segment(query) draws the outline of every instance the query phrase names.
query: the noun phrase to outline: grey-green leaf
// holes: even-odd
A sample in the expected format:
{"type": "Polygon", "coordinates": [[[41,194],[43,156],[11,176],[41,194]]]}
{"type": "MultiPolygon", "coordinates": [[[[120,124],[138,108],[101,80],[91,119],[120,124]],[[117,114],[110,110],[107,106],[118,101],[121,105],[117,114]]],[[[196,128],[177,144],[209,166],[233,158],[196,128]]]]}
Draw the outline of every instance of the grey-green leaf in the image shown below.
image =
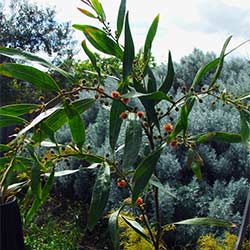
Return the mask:
{"type": "Polygon", "coordinates": [[[138,167],[137,167],[132,180],[132,203],[136,203],[135,202],[140,195],[144,190],[144,189],[148,183],[155,169],[158,160],[163,149],[163,146],[161,146],[155,150],[142,160],[138,167]]]}
{"type": "Polygon", "coordinates": [[[240,132],[243,143],[248,147],[250,147],[250,112],[245,110],[241,110],[243,111],[240,111],[240,115],[241,125],[240,132]]]}
{"type": "Polygon", "coordinates": [[[102,216],[107,202],[108,201],[110,186],[110,168],[109,166],[105,161],[100,168],[98,172],[93,190],[92,195],[88,218],[88,224],[87,222],[88,228],[89,230],[93,230],[98,221],[102,216]]]}
{"type": "Polygon", "coordinates": [[[124,170],[127,169],[132,166],[134,162],[135,162],[140,149],[142,138],[142,129],[140,121],[138,120],[133,119],[128,122],[126,130],[125,143],[124,153],[123,158],[123,165],[122,165],[124,170]]]}

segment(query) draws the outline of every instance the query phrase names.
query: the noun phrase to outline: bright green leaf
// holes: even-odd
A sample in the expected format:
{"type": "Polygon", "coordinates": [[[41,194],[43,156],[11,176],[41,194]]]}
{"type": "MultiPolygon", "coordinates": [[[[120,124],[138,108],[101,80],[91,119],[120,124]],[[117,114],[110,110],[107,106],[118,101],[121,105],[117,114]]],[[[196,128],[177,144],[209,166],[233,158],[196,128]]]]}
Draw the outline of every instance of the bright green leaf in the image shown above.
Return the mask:
{"type": "Polygon", "coordinates": [[[152,43],[154,38],[156,34],[157,29],[159,20],[159,14],[158,14],[153,21],[151,25],[147,34],[147,35],[144,47],[144,60],[147,61],[149,59],[151,50],[152,43]]]}
{"type": "Polygon", "coordinates": [[[66,114],[72,137],[74,142],[78,147],[81,151],[84,142],[85,140],[85,129],[84,122],[81,118],[81,117],[77,110],[76,110],[72,104],[69,104],[65,102],[64,106],[64,110],[66,114]]]}
{"type": "Polygon", "coordinates": [[[29,63],[37,63],[42,66],[48,68],[49,70],[53,70],[59,73],[72,82],[74,82],[74,78],[67,72],[55,66],[49,62],[38,56],[29,52],[27,52],[20,50],[11,48],[7,48],[3,47],[0,46],[0,54],[11,58],[23,60],[29,63]]]}
{"type": "Polygon", "coordinates": [[[105,32],[95,27],[87,25],[80,25],[76,24],[72,26],[74,27],[74,28],[79,30],[82,31],[90,43],[98,50],[104,53],[116,56],[118,58],[122,59],[123,57],[123,52],[122,50],[117,43],[110,38],[108,36],[105,32]]]}
{"type": "Polygon", "coordinates": [[[85,39],[82,43],[82,46],[86,54],[89,58],[92,64],[99,76],[100,76],[100,69],[97,65],[96,57],[95,57],[94,53],[93,53],[88,49],[85,39]]]}
{"type": "Polygon", "coordinates": [[[167,75],[164,81],[160,87],[159,90],[160,91],[165,92],[163,93],[167,94],[171,88],[173,84],[175,74],[173,65],[172,58],[170,51],[169,50],[168,59],[168,66],[167,75]]]}
{"type": "Polygon", "coordinates": [[[127,12],[125,23],[125,43],[123,59],[123,78],[126,79],[129,75],[131,71],[135,54],[134,49],[134,44],[130,29],[129,22],[129,13],[127,12]]]}
{"type": "Polygon", "coordinates": [[[194,141],[195,139],[196,143],[202,143],[210,141],[216,141],[228,143],[238,143],[242,142],[241,136],[238,134],[231,133],[227,132],[207,132],[209,133],[205,133],[195,136],[194,137],[194,141]]]}
{"type": "Polygon", "coordinates": [[[11,148],[9,146],[2,144],[0,144],[0,152],[4,152],[10,150],[11,148]]]}
{"type": "Polygon", "coordinates": [[[10,63],[6,63],[4,64],[0,64],[0,74],[9,77],[28,82],[39,88],[50,91],[60,91],[59,87],[53,78],[49,75],[42,71],[30,66],[19,64],[10,63]]]}
{"type": "Polygon", "coordinates": [[[30,112],[31,111],[36,110],[37,107],[38,109],[38,105],[34,104],[11,104],[13,105],[8,105],[0,107],[0,114],[5,114],[15,116],[20,116],[30,112]]]}
{"type": "Polygon", "coordinates": [[[98,172],[93,190],[92,195],[88,218],[88,224],[87,222],[88,228],[89,230],[93,230],[98,221],[102,216],[107,202],[108,201],[110,186],[110,168],[109,166],[105,161],[102,166],[100,168],[98,172]]]}
{"type": "Polygon", "coordinates": [[[219,60],[218,67],[217,65],[216,71],[210,84],[209,87],[212,87],[220,75],[223,65],[225,56],[225,52],[228,45],[232,37],[233,36],[231,36],[227,38],[224,44],[220,55],[219,60]]]}
{"type": "Polygon", "coordinates": [[[124,20],[126,9],[126,0],[121,0],[120,7],[119,5],[119,10],[117,20],[117,37],[119,38],[121,34],[123,28],[124,20]]]}
{"type": "Polygon", "coordinates": [[[106,17],[105,18],[105,13],[101,4],[98,0],[91,0],[92,6],[93,4],[94,9],[100,18],[104,21],[105,21],[106,17]]]}
{"type": "Polygon", "coordinates": [[[28,122],[24,119],[16,116],[4,114],[0,114],[0,128],[3,127],[8,127],[13,125],[24,124],[28,122]]]}

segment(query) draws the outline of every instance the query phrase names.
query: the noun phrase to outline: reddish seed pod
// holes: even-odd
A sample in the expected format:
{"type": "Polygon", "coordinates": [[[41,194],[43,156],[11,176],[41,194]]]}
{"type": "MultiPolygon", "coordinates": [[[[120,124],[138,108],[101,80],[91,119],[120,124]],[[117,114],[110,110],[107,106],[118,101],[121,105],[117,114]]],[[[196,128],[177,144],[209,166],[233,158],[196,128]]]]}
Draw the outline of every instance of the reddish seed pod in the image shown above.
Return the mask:
{"type": "Polygon", "coordinates": [[[143,204],[143,200],[140,196],[136,201],[137,206],[138,205],[142,205],[143,204]]]}
{"type": "Polygon", "coordinates": [[[177,140],[173,140],[170,144],[172,147],[176,147],[178,145],[178,141],[177,140]]]}
{"type": "Polygon", "coordinates": [[[119,119],[123,119],[123,120],[127,118],[128,116],[126,112],[122,112],[119,117],[121,118],[119,119]]]}
{"type": "Polygon", "coordinates": [[[117,182],[117,186],[120,188],[124,188],[126,186],[127,182],[123,179],[118,181],[117,182]]]}
{"type": "Polygon", "coordinates": [[[169,132],[173,131],[174,128],[172,124],[170,123],[165,124],[163,125],[163,129],[165,132],[169,132]]]}
{"type": "Polygon", "coordinates": [[[142,213],[139,217],[140,222],[141,221],[144,221],[145,219],[144,215],[142,213]]]}
{"type": "Polygon", "coordinates": [[[128,197],[124,199],[124,203],[127,205],[131,205],[132,201],[131,197],[128,197]]]}
{"type": "Polygon", "coordinates": [[[121,101],[125,104],[127,104],[129,102],[129,98],[121,98],[121,101]]]}
{"type": "Polygon", "coordinates": [[[120,97],[120,93],[117,91],[112,91],[111,96],[113,97],[111,98],[118,99],[120,97]]]}
{"type": "Polygon", "coordinates": [[[140,111],[138,111],[137,114],[138,117],[141,118],[144,116],[144,112],[140,111]]]}

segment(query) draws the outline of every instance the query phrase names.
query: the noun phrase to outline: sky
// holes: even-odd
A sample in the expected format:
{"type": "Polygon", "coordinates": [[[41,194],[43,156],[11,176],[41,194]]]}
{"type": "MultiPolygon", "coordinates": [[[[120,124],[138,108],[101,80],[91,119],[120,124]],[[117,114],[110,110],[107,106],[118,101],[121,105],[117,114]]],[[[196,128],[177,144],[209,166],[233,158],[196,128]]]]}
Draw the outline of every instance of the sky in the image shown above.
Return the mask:
{"type": "MultiPolygon", "coordinates": [[[[137,49],[143,47],[147,32],[155,16],[159,13],[160,19],[157,34],[153,43],[152,50],[153,54],[156,58],[157,62],[167,62],[168,51],[170,50],[175,61],[179,61],[182,57],[187,55],[192,52],[194,48],[198,48],[205,52],[214,51],[218,56],[224,42],[229,35],[234,35],[228,47],[229,50],[248,39],[250,39],[250,0],[191,0],[187,1],[183,0],[127,0],[127,10],[129,10],[129,15],[131,31],[134,38],[135,45],[137,49]]],[[[56,6],[58,20],[69,21],[73,24],[95,24],[99,25],[97,21],[87,17],[78,11],[77,7],[84,8],[86,7],[81,0],[28,0],[44,5],[56,6]]],[[[111,24],[114,32],[116,21],[120,0],[100,0],[106,13],[107,19],[111,24]]],[[[241,56],[250,60],[250,43],[248,43],[232,54],[235,56],[241,56]]],[[[75,36],[79,43],[85,38],[80,31],[76,31],[75,36]]]]}

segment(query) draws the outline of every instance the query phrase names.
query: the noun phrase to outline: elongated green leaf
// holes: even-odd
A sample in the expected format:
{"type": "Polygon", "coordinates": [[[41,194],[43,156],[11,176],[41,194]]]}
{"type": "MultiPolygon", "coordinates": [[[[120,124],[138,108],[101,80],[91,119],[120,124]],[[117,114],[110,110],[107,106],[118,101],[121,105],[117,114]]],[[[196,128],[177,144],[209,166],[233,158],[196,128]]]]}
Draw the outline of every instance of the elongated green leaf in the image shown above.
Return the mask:
{"type": "Polygon", "coordinates": [[[105,161],[102,166],[100,168],[97,175],[95,184],[93,189],[91,202],[89,212],[87,225],[89,230],[93,230],[93,229],[103,214],[108,199],[110,187],[110,168],[109,166],[105,161]]]}
{"type": "Polygon", "coordinates": [[[32,190],[36,197],[41,198],[41,189],[40,172],[40,165],[35,162],[34,163],[32,167],[32,179],[31,186],[32,190]]]}
{"type": "Polygon", "coordinates": [[[25,133],[38,124],[48,117],[50,116],[57,111],[63,108],[61,106],[57,106],[55,107],[54,107],[45,111],[40,114],[35,118],[34,119],[31,123],[19,132],[18,135],[19,136],[25,133]]]}
{"type": "Polygon", "coordinates": [[[175,126],[174,130],[170,135],[168,139],[171,141],[183,130],[184,132],[185,133],[188,126],[188,117],[192,109],[195,102],[196,98],[195,96],[190,96],[183,105],[181,109],[181,112],[180,117],[175,126]]]}
{"type": "Polygon", "coordinates": [[[160,87],[159,90],[160,91],[165,92],[163,93],[167,94],[171,88],[173,84],[175,74],[172,60],[171,52],[169,50],[168,59],[168,66],[167,75],[164,81],[160,87]]]}
{"type": "Polygon", "coordinates": [[[33,202],[31,207],[28,211],[25,217],[25,223],[31,222],[30,221],[35,214],[37,210],[38,210],[41,205],[41,200],[39,198],[35,198],[35,200],[33,202]]]}
{"type": "Polygon", "coordinates": [[[225,56],[225,52],[228,45],[232,37],[233,36],[231,36],[227,38],[223,46],[220,56],[218,65],[216,69],[216,71],[210,84],[209,87],[212,87],[220,75],[223,65],[225,56]]]}
{"type": "Polygon", "coordinates": [[[94,9],[100,18],[104,21],[106,19],[105,14],[105,13],[101,4],[98,0],[91,0],[92,6],[93,4],[94,9]]]}
{"type": "Polygon", "coordinates": [[[119,136],[122,121],[119,116],[120,116],[121,113],[125,111],[125,109],[124,105],[119,102],[115,100],[114,100],[111,107],[109,122],[109,138],[111,149],[114,150],[116,145],[117,140],[119,136]]]}
{"type": "Polygon", "coordinates": [[[136,203],[135,202],[140,195],[141,194],[148,183],[155,169],[158,160],[163,149],[163,146],[160,146],[160,147],[146,157],[142,160],[138,167],[137,167],[132,180],[132,203],[136,203]]]}
{"type": "Polygon", "coordinates": [[[0,64],[0,74],[5,76],[14,78],[19,80],[26,81],[34,85],[39,88],[44,89],[48,91],[60,91],[59,87],[55,81],[51,76],[47,74],[42,71],[30,66],[20,64],[6,63],[4,64],[0,64]]]}
{"type": "Polygon", "coordinates": [[[147,88],[147,92],[150,93],[155,92],[157,88],[157,85],[155,77],[151,68],[149,66],[147,67],[148,77],[147,88]]]}
{"type": "Polygon", "coordinates": [[[37,107],[38,109],[38,105],[34,104],[11,104],[13,105],[8,105],[0,107],[0,114],[5,114],[15,116],[20,116],[36,109],[37,107]]]}
{"type": "Polygon", "coordinates": [[[200,180],[202,179],[201,165],[197,162],[194,161],[191,166],[191,168],[193,172],[199,181],[200,180]]]}
{"type": "Polygon", "coordinates": [[[135,162],[140,149],[142,138],[142,129],[140,121],[136,120],[132,120],[128,122],[126,130],[125,145],[123,159],[123,169],[127,169],[132,166],[134,162],[135,162]]]}
{"type": "Polygon", "coordinates": [[[81,149],[85,140],[85,129],[84,122],[81,118],[79,113],[78,112],[74,107],[72,104],[69,104],[65,102],[64,107],[65,112],[68,120],[68,122],[73,140],[74,142],[78,147],[81,151],[81,149]]]}
{"type": "Polygon", "coordinates": [[[82,25],[74,24],[73,27],[83,32],[85,36],[92,45],[98,50],[104,53],[116,56],[118,58],[122,59],[123,57],[123,52],[122,50],[117,43],[110,38],[108,36],[105,32],[95,27],[87,25],[82,25]]]}
{"type": "Polygon", "coordinates": [[[168,190],[166,188],[155,175],[152,175],[149,181],[150,184],[156,187],[161,190],[168,195],[174,198],[178,198],[174,195],[176,194],[174,194],[168,190]]]}
{"type": "Polygon", "coordinates": [[[144,60],[146,61],[150,57],[150,53],[153,40],[156,34],[157,29],[159,20],[159,14],[158,14],[153,21],[151,25],[147,34],[147,35],[144,47],[144,60]]]}
{"type": "Polygon", "coordinates": [[[204,77],[208,72],[214,68],[219,64],[220,58],[217,58],[208,63],[204,65],[200,68],[196,74],[191,86],[191,88],[193,88],[198,84],[199,84],[204,77]]]}
{"type": "Polygon", "coordinates": [[[225,220],[214,218],[200,217],[202,218],[194,218],[181,221],[173,223],[172,224],[192,225],[200,225],[209,226],[226,227],[235,227],[237,226],[233,223],[225,220]]]}
{"type": "Polygon", "coordinates": [[[240,132],[242,140],[243,143],[248,147],[250,147],[250,112],[248,111],[243,110],[241,111],[240,112],[241,125],[240,132]]]}
{"type": "Polygon", "coordinates": [[[19,59],[23,60],[29,63],[37,63],[42,66],[48,68],[49,70],[53,70],[59,73],[69,80],[69,81],[74,82],[74,78],[67,72],[55,66],[49,62],[40,57],[37,56],[37,55],[27,52],[16,49],[10,48],[1,47],[0,45],[0,54],[6,56],[10,58],[19,59]]]}
{"type": "Polygon", "coordinates": [[[0,144],[0,152],[4,152],[10,150],[11,148],[9,146],[2,144],[0,144]]]}
{"type": "Polygon", "coordinates": [[[78,8],[77,8],[80,12],[89,17],[94,18],[96,19],[97,17],[93,14],[87,10],[86,9],[78,8]]]}
{"type": "Polygon", "coordinates": [[[119,5],[119,10],[117,20],[117,38],[119,38],[121,34],[123,28],[124,20],[126,9],[126,0],[121,0],[120,7],[119,5]]]}
{"type": "Polygon", "coordinates": [[[150,237],[149,236],[141,225],[137,222],[133,220],[131,220],[127,218],[124,216],[122,216],[123,220],[126,222],[129,227],[130,227],[144,239],[150,243],[151,243],[150,237]]]}
{"type": "Polygon", "coordinates": [[[119,227],[118,223],[119,215],[120,213],[123,208],[123,205],[122,207],[118,209],[118,210],[111,214],[110,218],[109,219],[109,230],[111,238],[113,245],[114,250],[118,250],[120,249],[119,244],[120,246],[119,227]]]}
{"type": "Polygon", "coordinates": [[[216,141],[228,143],[238,143],[242,142],[241,136],[238,134],[231,133],[227,132],[207,132],[209,133],[205,133],[195,136],[194,139],[196,142],[197,143],[202,143],[210,141],[216,141]]]}
{"type": "Polygon", "coordinates": [[[89,58],[92,64],[99,76],[100,76],[100,69],[97,65],[96,57],[95,57],[94,53],[93,53],[88,49],[85,39],[82,43],[82,46],[86,54],[89,58]]]}
{"type": "MultiPolygon", "coordinates": [[[[68,170],[58,171],[54,173],[54,177],[60,177],[73,174],[79,172],[80,169],[76,169],[74,170],[68,170]]],[[[49,176],[49,174],[44,174],[47,176],[49,176]]]]}
{"type": "MultiPolygon", "coordinates": [[[[53,113],[46,117],[46,119],[40,123],[41,127],[40,125],[41,130],[39,133],[35,133],[32,139],[35,142],[40,142],[47,138],[48,136],[49,138],[51,133],[50,133],[47,128],[49,128],[54,132],[55,132],[60,128],[67,122],[67,118],[64,110],[61,107],[53,113]]],[[[95,99],[88,98],[90,99],[85,99],[74,102],[72,104],[74,107],[80,114],[84,112],[92,106],[95,101],[95,99]]]]}
{"type": "Polygon", "coordinates": [[[42,204],[47,198],[54,182],[54,166],[44,186],[42,190],[41,199],[42,204]]]}
{"type": "Polygon", "coordinates": [[[16,116],[4,114],[0,114],[0,127],[6,127],[14,125],[29,123],[24,119],[16,116]]]}
{"type": "Polygon", "coordinates": [[[129,75],[131,71],[134,58],[135,54],[134,49],[134,44],[130,29],[129,20],[129,13],[127,12],[125,23],[125,45],[123,59],[123,78],[126,79],[129,75]]]}

